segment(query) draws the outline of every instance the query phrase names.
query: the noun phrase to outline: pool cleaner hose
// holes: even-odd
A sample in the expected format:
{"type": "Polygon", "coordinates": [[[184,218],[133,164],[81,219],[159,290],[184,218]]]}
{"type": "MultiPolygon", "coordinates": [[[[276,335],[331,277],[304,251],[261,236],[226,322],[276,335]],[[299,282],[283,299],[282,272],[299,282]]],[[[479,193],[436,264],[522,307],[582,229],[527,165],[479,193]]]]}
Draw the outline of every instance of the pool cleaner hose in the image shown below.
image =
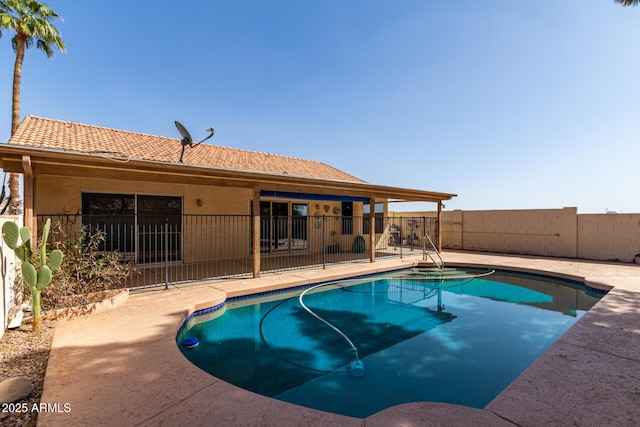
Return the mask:
{"type": "Polygon", "coordinates": [[[352,348],[355,358],[350,365],[350,372],[353,377],[363,377],[365,372],[363,362],[359,358],[357,349],[352,341],[337,327],[318,315],[305,305],[303,299],[306,293],[323,286],[325,286],[334,283],[325,283],[310,287],[302,292],[299,297],[299,303],[307,312],[328,326],[344,338],[352,348]]]}

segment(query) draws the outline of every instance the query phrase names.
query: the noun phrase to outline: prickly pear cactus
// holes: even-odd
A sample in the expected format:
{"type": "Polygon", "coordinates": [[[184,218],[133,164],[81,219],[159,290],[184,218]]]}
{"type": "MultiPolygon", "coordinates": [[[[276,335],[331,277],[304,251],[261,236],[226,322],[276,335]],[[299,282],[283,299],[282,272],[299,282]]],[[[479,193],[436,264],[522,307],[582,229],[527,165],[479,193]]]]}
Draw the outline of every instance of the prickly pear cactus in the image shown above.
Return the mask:
{"type": "Polygon", "coordinates": [[[62,262],[63,258],[63,253],[59,250],[54,250],[48,255],[46,247],[52,219],[48,218],[43,228],[43,233],[38,250],[40,254],[40,265],[37,270],[31,261],[32,255],[30,233],[29,228],[25,226],[19,229],[16,223],[10,222],[5,223],[2,228],[3,237],[5,242],[9,248],[13,249],[17,256],[21,261],[21,268],[23,280],[29,287],[31,293],[32,299],[33,331],[38,331],[41,325],[40,300],[40,293],[51,282],[52,276],[52,272],[58,269],[62,262]],[[23,243],[18,245],[19,238],[23,243]]]}

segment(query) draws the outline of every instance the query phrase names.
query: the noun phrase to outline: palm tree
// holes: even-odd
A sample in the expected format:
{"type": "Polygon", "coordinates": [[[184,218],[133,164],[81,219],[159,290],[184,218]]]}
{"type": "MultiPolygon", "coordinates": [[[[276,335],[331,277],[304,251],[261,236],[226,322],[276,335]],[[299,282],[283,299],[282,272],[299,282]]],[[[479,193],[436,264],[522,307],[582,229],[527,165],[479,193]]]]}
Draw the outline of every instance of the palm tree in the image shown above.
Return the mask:
{"type": "Polygon", "coordinates": [[[639,4],[640,4],[640,0],[613,0],[617,3],[619,3],[623,5],[624,6],[635,6],[639,4]]]}
{"type": "MultiPolygon", "coordinates": [[[[48,58],[53,57],[53,48],[57,47],[61,52],[67,51],[58,29],[50,22],[55,19],[63,19],[46,5],[34,0],[0,0],[0,28],[9,30],[15,33],[12,39],[12,45],[16,55],[13,80],[12,109],[11,136],[15,133],[20,121],[20,98],[21,76],[25,50],[33,46],[34,42],[37,48],[45,52],[48,58]]],[[[10,214],[16,214],[19,198],[19,175],[11,172],[9,182],[11,201],[10,214]]]]}

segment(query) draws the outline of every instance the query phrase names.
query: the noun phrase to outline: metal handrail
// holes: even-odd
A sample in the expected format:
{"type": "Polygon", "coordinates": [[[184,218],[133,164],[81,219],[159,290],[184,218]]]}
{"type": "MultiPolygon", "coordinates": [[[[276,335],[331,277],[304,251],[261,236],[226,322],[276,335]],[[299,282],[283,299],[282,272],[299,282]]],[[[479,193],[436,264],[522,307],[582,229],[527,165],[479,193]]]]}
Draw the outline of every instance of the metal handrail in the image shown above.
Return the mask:
{"type": "Polygon", "coordinates": [[[434,263],[437,268],[442,269],[444,268],[444,262],[442,258],[440,253],[432,241],[428,234],[425,234],[425,238],[427,238],[423,240],[423,260],[427,261],[427,256],[434,263]],[[432,256],[430,251],[427,251],[427,247],[426,242],[428,241],[439,259],[440,263],[432,256]]]}

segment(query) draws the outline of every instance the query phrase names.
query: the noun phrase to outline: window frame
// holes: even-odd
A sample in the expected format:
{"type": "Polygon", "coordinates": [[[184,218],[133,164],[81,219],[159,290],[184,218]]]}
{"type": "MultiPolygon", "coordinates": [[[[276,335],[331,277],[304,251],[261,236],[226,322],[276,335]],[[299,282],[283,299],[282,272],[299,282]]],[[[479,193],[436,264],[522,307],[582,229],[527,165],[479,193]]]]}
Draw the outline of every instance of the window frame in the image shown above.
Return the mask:
{"type": "MultiPolygon", "coordinates": [[[[384,233],[384,212],[385,204],[382,202],[376,202],[374,205],[375,230],[375,234],[380,234],[384,233]]],[[[363,203],[363,234],[370,234],[370,213],[371,209],[370,207],[370,203],[363,203]]]]}
{"type": "Polygon", "coordinates": [[[98,250],[106,252],[119,252],[127,259],[134,258],[137,264],[150,264],[169,261],[181,261],[183,257],[183,196],[119,193],[81,192],[82,224],[89,227],[90,232],[101,229],[106,235],[105,241],[100,244],[98,250]],[[173,209],[162,212],[157,212],[158,206],[145,209],[141,212],[141,205],[146,201],[163,202],[178,204],[173,209]],[[118,209],[109,211],[108,200],[122,200],[118,209]],[[145,233],[144,227],[148,227],[149,244],[142,241],[145,233]],[[157,235],[159,229],[169,234],[159,239],[157,235]],[[107,201],[106,206],[101,207],[96,201],[107,201]],[[153,248],[154,252],[146,248],[153,248]],[[165,248],[168,243],[169,249],[165,248]]]}

